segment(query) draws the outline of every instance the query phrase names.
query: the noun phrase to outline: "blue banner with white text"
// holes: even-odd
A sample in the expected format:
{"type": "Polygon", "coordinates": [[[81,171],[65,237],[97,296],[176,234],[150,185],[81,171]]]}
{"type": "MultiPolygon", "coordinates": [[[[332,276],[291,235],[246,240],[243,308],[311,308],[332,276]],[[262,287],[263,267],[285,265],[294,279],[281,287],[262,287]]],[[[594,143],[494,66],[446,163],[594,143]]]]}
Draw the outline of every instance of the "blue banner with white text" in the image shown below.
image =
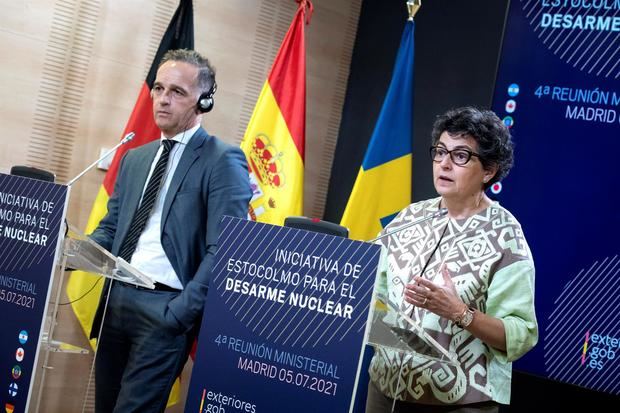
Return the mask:
{"type": "Polygon", "coordinates": [[[536,266],[536,307],[540,330],[540,341],[533,351],[517,362],[516,368],[564,382],[614,394],[620,394],[620,245],[618,238],[620,230],[618,171],[616,155],[620,154],[620,0],[513,0],[510,5],[492,108],[512,130],[515,143],[515,166],[506,180],[490,189],[496,198],[515,215],[521,223],[533,253],[536,266]]]}
{"type": "Polygon", "coordinates": [[[0,174],[0,315],[1,337],[0,346],[0,410],[10,412],[25,412],[28,405],[39,348],[41,332],[54,266],[60,231],[65,211],[67,187],[28,178],[0,174]]]}
{"type": "Polygon", "coordinates": [[[280,412],[350,412],[360,362],[379,256],[380,246],[312,232],[226,217],[221,222],[221,233],[203,319],[185,412],[227,412],[275,413],[280,412]]]}

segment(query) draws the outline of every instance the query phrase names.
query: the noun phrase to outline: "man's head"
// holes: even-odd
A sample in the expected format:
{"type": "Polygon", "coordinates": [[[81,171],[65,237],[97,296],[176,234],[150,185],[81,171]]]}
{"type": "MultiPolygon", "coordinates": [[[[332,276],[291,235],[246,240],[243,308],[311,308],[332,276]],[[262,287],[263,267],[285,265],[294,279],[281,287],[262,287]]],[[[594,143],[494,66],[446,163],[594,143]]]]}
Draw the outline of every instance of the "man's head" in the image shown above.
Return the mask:
{"type": "Polygon", "coordinates": [[[199,98],[202,94],[210,91],[215,82],[215,72],[208,60],[193,50],[180,49],[167,52],[160,63],[152,91],[154,119],[157,125],[165,136],[169,138],[185,130],[193,127],[201,121],[201,113],[198,109],[197,104],[199,98]]]}

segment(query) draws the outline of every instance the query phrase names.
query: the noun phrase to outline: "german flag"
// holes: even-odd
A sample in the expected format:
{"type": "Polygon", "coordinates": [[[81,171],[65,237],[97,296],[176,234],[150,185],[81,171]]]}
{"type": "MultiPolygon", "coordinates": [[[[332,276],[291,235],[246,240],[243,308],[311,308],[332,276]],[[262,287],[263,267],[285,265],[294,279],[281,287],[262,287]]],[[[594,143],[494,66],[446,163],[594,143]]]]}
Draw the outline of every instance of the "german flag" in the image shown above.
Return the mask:
{"type": "MultiPolygon", "coordinates": [[[[161,133],[155,123],[152,110],[152,100],[150,94],[155,79],[158,66],[163,56],[168,50],[181,49],[194,49],[193,5],[191,0],[181,0],[162,39],[147,76],[142,86],[137,100],[122,136],[132,132],[136,133],[132,141],[118,148],[94,203],[85,232],[90,233],[97,227],[100,221],[107,213],[107,203],[113,191],[121,159],[128,150],[160,138],[161,133]]],[[[66,291],[74,311],[86,336],[90,336],[93,318],[98,305],[103,283],[100,276],[79,271],[75,271],[69,278],[66,291]]],[[[169,404],[174,404],[178,400],[179,390],[178,380],[171,393],[169,404]]],[[[95,350],[95,338],[90,343],[95,350]]]]}
{"type": "Polygon", "coordinates": [[[242,142],[241,147],[248,159],[253,196],[250,206],[250,217],[260,222],[282,225],[287,216],[303,214],[303,189],[305,134],[306,88],[305,37],[304,26],[309,23],[313,8],[312,3],[307,0],[297,0],[299,6],[289,29],[282,43],[273,65],[259,97],[242,142]]]}

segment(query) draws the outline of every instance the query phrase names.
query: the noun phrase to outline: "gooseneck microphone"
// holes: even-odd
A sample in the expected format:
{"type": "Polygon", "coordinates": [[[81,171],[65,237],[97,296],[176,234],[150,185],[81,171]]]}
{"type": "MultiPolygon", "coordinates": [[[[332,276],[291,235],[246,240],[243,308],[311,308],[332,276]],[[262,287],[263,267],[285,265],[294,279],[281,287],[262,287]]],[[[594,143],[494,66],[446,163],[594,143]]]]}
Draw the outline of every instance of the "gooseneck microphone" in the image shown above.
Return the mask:
{"type": "Polygon", "coordinates": [[[444,216],[448,213],[448,208],[442,208],[437,211],[427,216],[418,219],[408,223],[396,228],[395,229],[377,237],[366,242],[373,243],[381,239],[392,235],[410,227],[427,221],[444,216]]]}
{"type": "Polygon", "coordinates": [[[125,135],[121,141],[111,149],[87,167],[79,174],[68,182],[66,186],[70,186],[83,176],[83,175],[108,156],[121,146],[131,141],[135,136],[135,132],[130,132],[125,135]]]}

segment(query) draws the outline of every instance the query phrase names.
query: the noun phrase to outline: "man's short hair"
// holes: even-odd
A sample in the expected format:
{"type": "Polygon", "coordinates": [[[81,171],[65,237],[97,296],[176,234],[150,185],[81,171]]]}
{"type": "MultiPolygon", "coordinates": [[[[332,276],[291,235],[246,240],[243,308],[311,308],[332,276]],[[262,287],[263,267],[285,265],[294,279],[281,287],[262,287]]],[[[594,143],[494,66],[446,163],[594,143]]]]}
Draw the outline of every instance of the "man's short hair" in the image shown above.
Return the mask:
{"type": "Polygon", "coordinates": [[[194,50],[184,49],[177,49],[175,50],[170,50],[165,53],[159,65],[160,68],[165,63],[169,61],[178,61],[190,64],[198,68],[198,86],[201,94],[210,91],[215,82],[215,69],[206,57],[204,57],[194,50]]]}

